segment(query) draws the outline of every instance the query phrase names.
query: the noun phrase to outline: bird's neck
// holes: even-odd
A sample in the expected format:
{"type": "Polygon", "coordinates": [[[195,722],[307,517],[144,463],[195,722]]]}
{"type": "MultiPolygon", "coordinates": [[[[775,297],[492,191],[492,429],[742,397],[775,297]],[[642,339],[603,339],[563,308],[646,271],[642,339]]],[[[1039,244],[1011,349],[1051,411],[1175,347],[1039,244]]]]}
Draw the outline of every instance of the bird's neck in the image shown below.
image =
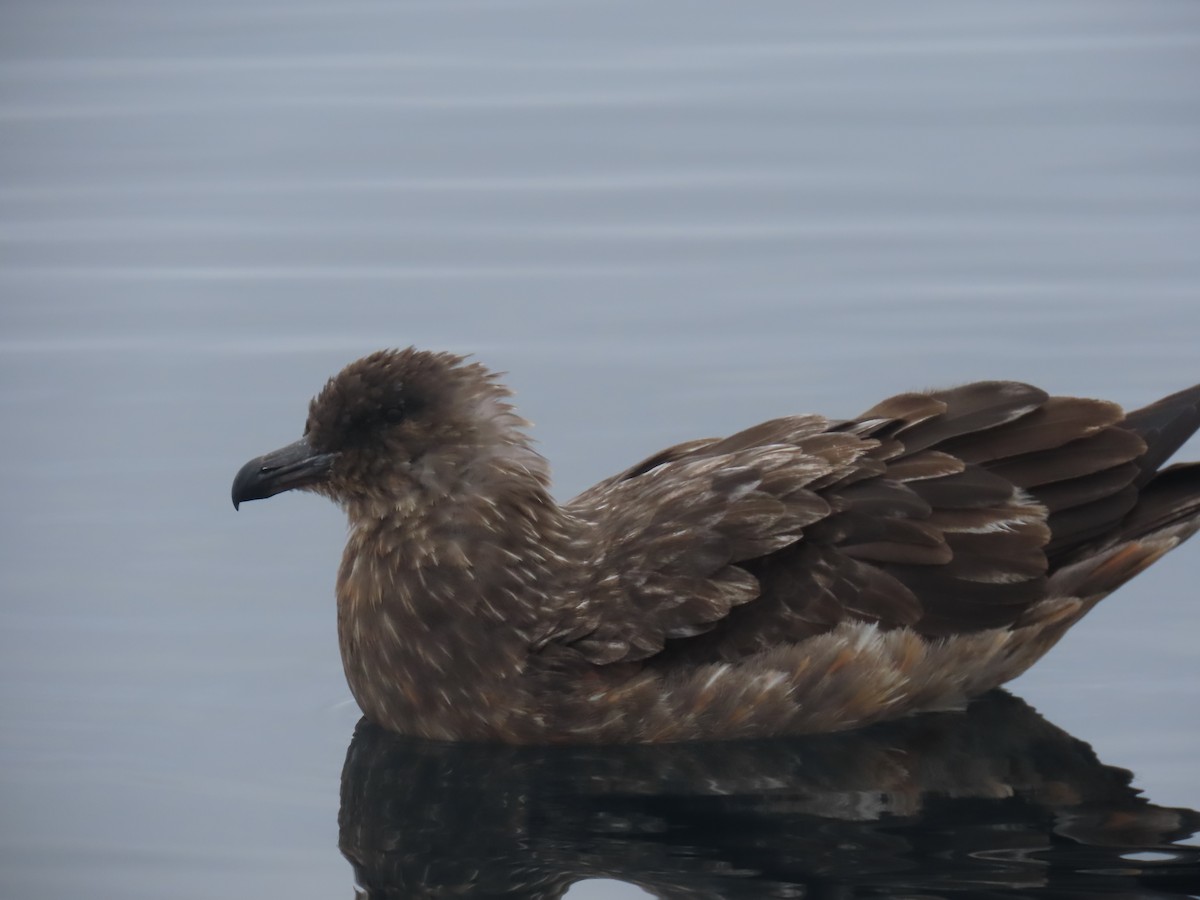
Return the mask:
{"type": "Polygon", "coordinates": [[[493,478],[473,479],[472,488],[398,506],[391,514],[351,517],[351,532],[338,580],[339,637],[347,679],[359,705],[371,719],[395,731],[440,739],[496,739],[528,725],[511,721],[524,706],[522,677],[531,647],[566,597],[573,567],[569,559],[571,522],[547,491],[544,477],[519,468],[495,472],[493,478]]]}

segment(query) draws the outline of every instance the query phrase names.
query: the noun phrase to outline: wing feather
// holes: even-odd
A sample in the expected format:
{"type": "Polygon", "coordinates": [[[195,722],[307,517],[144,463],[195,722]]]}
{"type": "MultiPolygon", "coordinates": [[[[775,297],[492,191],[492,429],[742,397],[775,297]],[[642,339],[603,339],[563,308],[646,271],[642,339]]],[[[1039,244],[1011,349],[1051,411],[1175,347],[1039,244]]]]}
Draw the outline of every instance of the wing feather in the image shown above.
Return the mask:
{"type": "Polygon", "coordinates": [[[643,660],[648,666],[735,660],[824,633],[849,620],[873,623],[884,630],[906,626],[928,638],[1018,625],[1043,601],[1056,561],[1127,515],[1136,500],[1137,460],[1147,447],[1139,435],[1123,427],[1120,407],[1101,401],[1051,397],[1036,387],[1012,382],[980,382],[945,391],[903,394],[884,400],[855,420],[834,423],[812,415],[773,419],[722,439],[694,441],[662,451],[587,491],[570,504],[571,513],[592,525],[597,557],[576,618],[561,638],[596,663],[643,660]]]}
{"type": "Polygon", "coordinates": [[[1038,409],[1048,398],[1045,392],[1029,385],[1013,382],[979,382],[931,395],[946,406],[941,414],[923,418],[916,422],[906,422],[893,433],[910,453],[938,445],[951,439],[991,429],[1012,421],[1038,409]]]}

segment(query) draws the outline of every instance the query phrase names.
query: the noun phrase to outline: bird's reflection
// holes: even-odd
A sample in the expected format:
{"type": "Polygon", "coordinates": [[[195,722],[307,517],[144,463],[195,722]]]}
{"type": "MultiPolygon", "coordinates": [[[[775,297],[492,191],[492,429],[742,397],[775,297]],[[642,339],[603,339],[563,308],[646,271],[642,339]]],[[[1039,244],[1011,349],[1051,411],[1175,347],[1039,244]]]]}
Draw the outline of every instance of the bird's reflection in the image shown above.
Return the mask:
{"type": "Polygon", "coordinates": [[[524,748],[433,743],[400,737],[361,721],[351,742],[342,778],[340,842],[367,897],[560,897],[575,880],[604,877],[630,882],[662,897],[742,898],[755,897],[1172,897],[1200,891],[1200,850],[1179,843],[1200,829],[1200,813],[1152,805],[1130,786],[1130,772],[1101,764],[1089,746],[1048,723],[1022,701],[995,691],[963,712],[927,715],[848,734],[754,742],[618,747],[524,748]]]}

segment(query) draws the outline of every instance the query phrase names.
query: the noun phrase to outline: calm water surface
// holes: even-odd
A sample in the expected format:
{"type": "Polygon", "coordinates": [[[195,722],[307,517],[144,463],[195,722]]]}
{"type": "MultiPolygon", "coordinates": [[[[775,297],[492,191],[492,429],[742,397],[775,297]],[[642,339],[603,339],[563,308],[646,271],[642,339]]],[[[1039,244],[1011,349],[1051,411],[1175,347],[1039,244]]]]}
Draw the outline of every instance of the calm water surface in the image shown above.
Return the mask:
{"type": "Polygon", "coordinates": [[[586,877],[571,897],[638,897],[637,884],[699,891],[698,870],[723,873],[711,890],[729,896],[867,895],[977,890],[1033,895],[1063,873],[1094,872],[1077,893],[1198,890],[1194,863],[1168,854],[1169,872],[1137,881],[1138,848],[1190,839],[1186,808],[1200,808],[1199,544],[1184,547],[1104,604],[1013,689],[1024,701],[995,762],[963,736],[986,732],[977,717],[948,728],[930,762],[945,778],[879,783],[876,755],[914,739],[908,731],[835,747],[834,758],[868,762],[808,783],[832,751],[808,748],[731,763],[670,753],[629,759],[473,757],[358,737],[341,776],[358,713],[342,681],[331,592],[345,527],[333,506],[294,495],[232,513],[227,486],[240,463],[299,434],[307,400],[339,366],[373,348],[411,344],[470,352],[510,375],[565,497],[666,443],[734,429],[788,411],[854,415],[890,391],[1005,376],[1137,405],[1200,378],[1200,6],[1168,2],[761,4],[583,2],[297,3],[59,2],[8,4],[0,14],[0,161],[0,509],[0,894],[13,897],[345,896],[424,859],[440,860],[450,884],[483,845],[553,891],[586,877]],[[727,785],[732,805],[703,792],[721,778],[756,773],[808,804],[763,802],[762,782],[727,785]],[[441,772],[467,772],[479,814],[440,835],[464,801],[441,772]],[[936,859],[1006,859],[1005,873],[936,859]],[[380,771],[405,787],[383,811],[380,771]],[[606,780],[586,787],[570,774],[599,765],[606,780]],[[793,837],[784,845],[737,843],[744,835],[793,837]],[[1132,768],[1140,801],[1108,765],[1132,768]],[[1105,814],[1140,826],[1114,839],[1105,814]],[[374,852],[396,837],[404,862],[374,852]],[[1064,756],[1028,754],[1026,736],[1064,756]],[[983,783],[954,775],[976,759],[983,783]],[[933,836],[968,834],[952,853],[933,836]]]}

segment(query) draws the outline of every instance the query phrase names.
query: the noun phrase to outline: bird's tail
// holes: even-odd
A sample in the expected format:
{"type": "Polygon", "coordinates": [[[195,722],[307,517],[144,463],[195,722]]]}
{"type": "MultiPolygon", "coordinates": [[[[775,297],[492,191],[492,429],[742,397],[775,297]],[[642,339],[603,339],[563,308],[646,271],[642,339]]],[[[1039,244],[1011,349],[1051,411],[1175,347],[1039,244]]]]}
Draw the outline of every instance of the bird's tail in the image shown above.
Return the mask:
{"type": "Polygon", "coordinates": [[[1139,435],[1146,442],[1147,450],[1137,461],[1141,472],[1135,483],[1140,487],[1147,484],[1158,475],[1162,466],[1200,427],[1200,384],[1168,396],[1147,406],[1127,414],[1121,426],[1139,435]]]}
{"type": "Polygon", "coordinates": [[[1066,558],[1057,561],[1051,583],[1056,593],[1084,598],[1089,606],[1119,587],[1200,529],[1200,461],[1160,468],[1200,427],[1200,384],[1128,414],[1119,426],[1137,433],[1148,449],[1135,461],[1140,472],[1134,482],[1138,497],[1133,507],[1107,530],[1080,547],[1072,548],[1066,558]]]}

